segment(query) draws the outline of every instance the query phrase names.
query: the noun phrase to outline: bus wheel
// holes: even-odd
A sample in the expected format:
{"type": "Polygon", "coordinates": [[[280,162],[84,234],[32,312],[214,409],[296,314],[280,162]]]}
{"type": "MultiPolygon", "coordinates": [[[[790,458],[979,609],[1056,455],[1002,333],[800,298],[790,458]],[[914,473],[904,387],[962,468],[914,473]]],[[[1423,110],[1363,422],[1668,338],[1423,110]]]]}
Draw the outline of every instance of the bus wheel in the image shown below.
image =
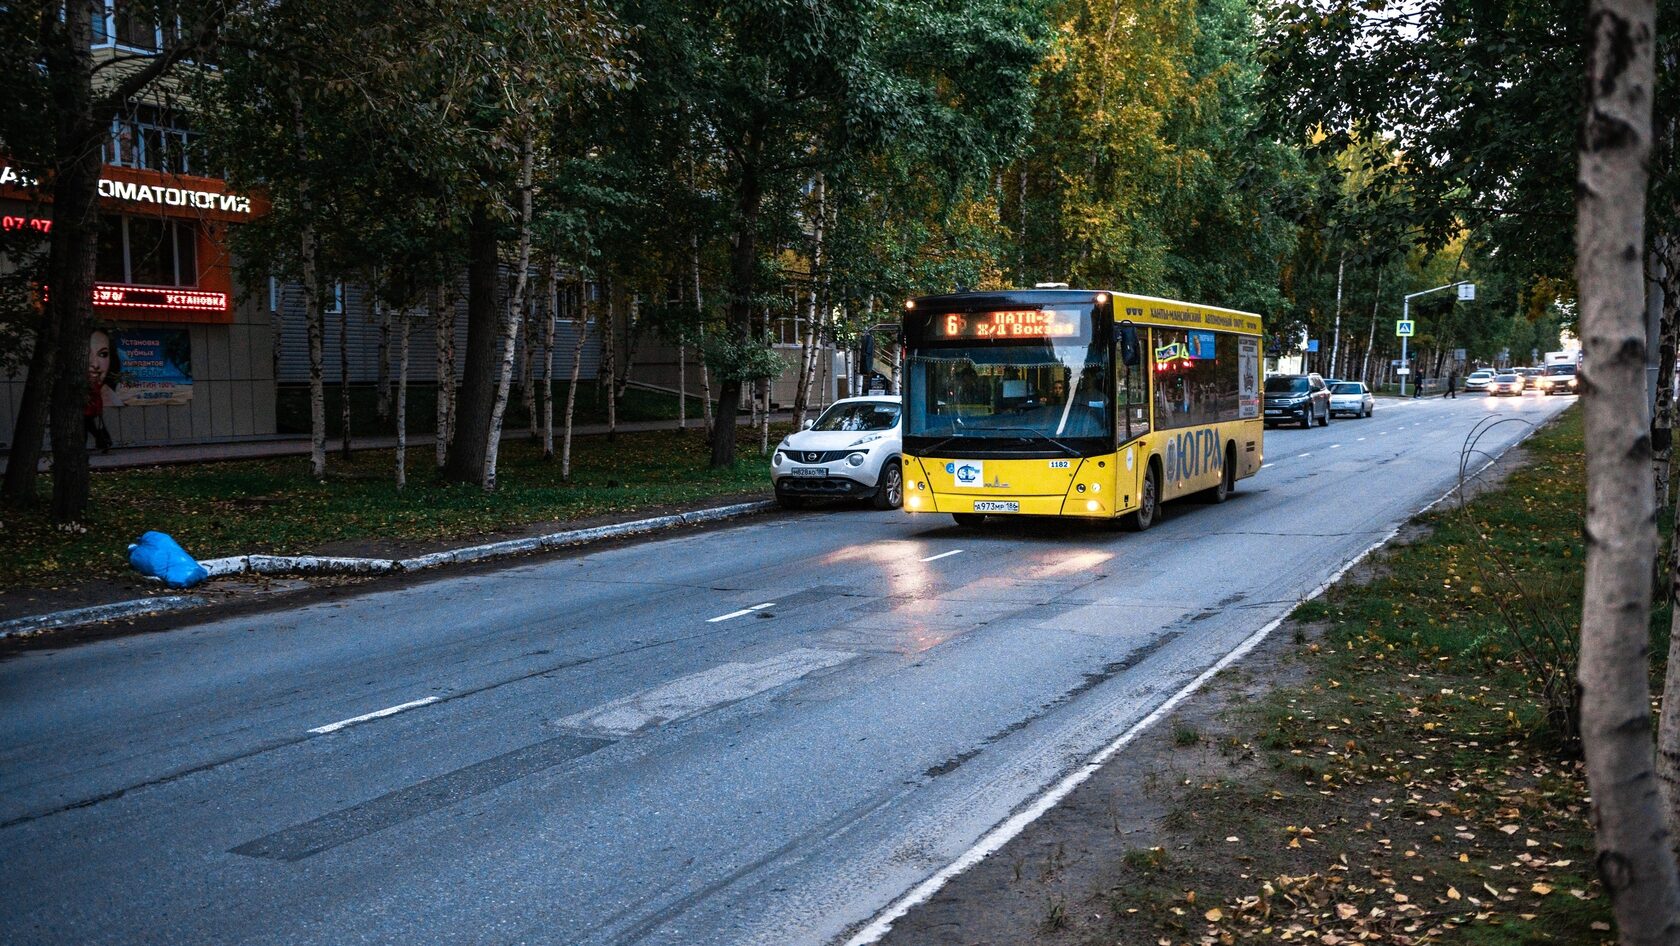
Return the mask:
{"type": "Polygon", "coordinates": [[[972,513],[953,513],[952,516],[958,526],[965,527],[978,527],[985,521],[986,517],[984,514],[972,513]]]}
{"type": "Polygon", "coordinates": [[[1201,497],[1204,501],[1215,504],[1223,503],[1234,490],[1235,470],[1235,454],[1234,445],[1228,445],[1219,483],[1215,486],[1203,491],[1201,497]]]}
{"type": "Polygon", "coordinates": [[[1159,474],[1155,465],[1151,464],[1148,468],[1140,497],[1140,504],[1138,509],[1122,517],[1122,525],[1129,531],[1141,532],[1150,528],[1158,517],[1159,503],[1159,474]]]}

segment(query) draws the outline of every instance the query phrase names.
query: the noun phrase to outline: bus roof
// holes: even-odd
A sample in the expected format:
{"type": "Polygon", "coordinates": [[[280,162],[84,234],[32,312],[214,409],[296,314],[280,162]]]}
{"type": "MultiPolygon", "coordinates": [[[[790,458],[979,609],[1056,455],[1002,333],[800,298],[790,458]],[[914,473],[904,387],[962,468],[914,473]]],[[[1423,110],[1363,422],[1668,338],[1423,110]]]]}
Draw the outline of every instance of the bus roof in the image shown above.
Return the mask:
{"type": "Polygon", "coordinates": [[[1103,290],[1079,289],[1029,289],[968,292],[917,297],[911,303],[911,308],[945,309],[955,307],[980,307],[1066,303],[1094,304],[1100,292],[1112,299],[1116,321],[1188,329],[1201,328],[1240,334],[1259,335],[1262,329],[1262,318],[1257,314],[1204,304],[1103,290]]]}

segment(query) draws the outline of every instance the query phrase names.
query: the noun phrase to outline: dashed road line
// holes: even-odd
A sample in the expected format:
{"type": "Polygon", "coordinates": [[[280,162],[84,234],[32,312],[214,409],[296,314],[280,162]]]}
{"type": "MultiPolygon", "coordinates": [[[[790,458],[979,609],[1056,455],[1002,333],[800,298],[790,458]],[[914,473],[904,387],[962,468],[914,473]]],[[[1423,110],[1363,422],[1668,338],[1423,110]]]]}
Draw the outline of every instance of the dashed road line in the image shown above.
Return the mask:
{"type": "Polygon", "coordinates": [[[712,618],[708,619],[707,623],[716,623],[747,615],[774,606],[777,602],[765,602],[712,618]]]}
{"type": "Polygon", "coordinates": [[[963,550],[957,549],[919,559],[920,562],[929,562],[960,554],[963,550]]]}
{"type": "Polygon", "coordinates": [[[427,697],[325,725],[310,729],[311,734],[326,734],[360,723],[397,714],[406,710],[438,702],[438,697],[427,697]]]}

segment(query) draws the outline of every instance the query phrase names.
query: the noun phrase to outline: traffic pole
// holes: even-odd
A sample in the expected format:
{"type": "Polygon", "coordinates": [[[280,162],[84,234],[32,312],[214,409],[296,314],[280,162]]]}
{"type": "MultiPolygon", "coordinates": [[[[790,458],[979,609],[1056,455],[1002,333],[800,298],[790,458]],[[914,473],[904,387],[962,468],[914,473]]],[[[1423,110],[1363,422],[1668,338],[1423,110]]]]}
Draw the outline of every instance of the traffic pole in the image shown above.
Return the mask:
{"type": "MultiPolygon", "coordinates": [[[[1400,389],[1399,394],[1403,399],[1406,395],[1406,387],[1410,367],[1407,354],[1408,348],[1409,336],[1402,335],[1401,371],[1408,372],[1399,374],[1400,380],[1400,389]]],[[[1403,309],[1402,322],[1409,321],[1409,297],[1404,297],[1403,302],[1403,309]]]]}

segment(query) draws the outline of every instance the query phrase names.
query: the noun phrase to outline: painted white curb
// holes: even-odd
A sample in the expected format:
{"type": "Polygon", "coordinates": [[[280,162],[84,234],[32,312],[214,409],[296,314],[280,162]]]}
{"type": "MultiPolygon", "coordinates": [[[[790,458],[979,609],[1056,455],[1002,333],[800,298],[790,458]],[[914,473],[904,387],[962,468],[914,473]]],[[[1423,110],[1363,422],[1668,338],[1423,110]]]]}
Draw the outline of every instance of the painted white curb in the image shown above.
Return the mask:
{"type": "Polygon", "coordinates": [[[206,604],[208,599],[195,595],[176,595],[137,599],[15,619],[0,623],[0,638],[46,629],[76,626],[185,609],[206,604]]]}
{"type": "MultiPolygon", "coordinates": [[[[681,525],[728,519],[777,509],[774,501],[756,501],[595,527],[572,530],[445,551],[403,559],[388,559],[316,556],[241,555],[200,561],[211,577],[245,574],[374,575],[418,571],[447,564],[465,563],[643,533],[681,525]]],[[[145,598],[21,618],[0,623],[0,638],[47,629],[73,627],[113,620],[189,609],[209,603],[197,594],[145,598]]]]}

